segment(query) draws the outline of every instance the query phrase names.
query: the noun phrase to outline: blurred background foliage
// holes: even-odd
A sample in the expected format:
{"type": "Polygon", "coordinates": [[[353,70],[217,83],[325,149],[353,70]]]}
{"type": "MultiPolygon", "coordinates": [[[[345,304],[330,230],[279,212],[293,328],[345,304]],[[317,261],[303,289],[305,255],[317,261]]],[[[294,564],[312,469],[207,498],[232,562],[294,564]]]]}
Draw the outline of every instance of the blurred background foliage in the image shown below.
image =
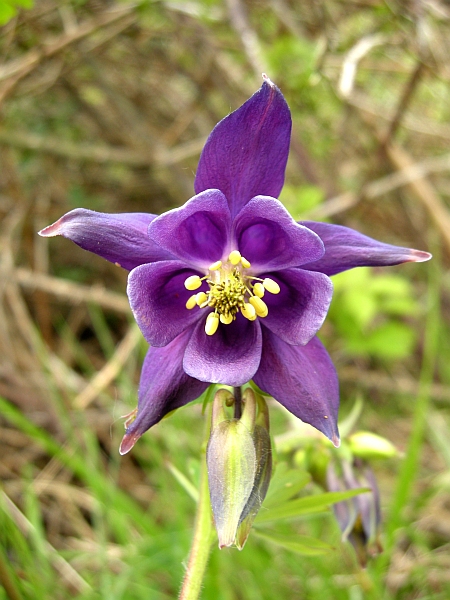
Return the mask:
{"type": "MultiPolygon", "coordinates": [[[[449,274],[446,270],[450,245],[450,153],[450,6],[447,0],[303,0],[149,0],[132,4],[105,0],[0,0],[0,432],[2,445],[0,507],[0,599],[68,598],[122,600],[174,598],[183,573],[193,523],[203,421],[200,403],[181,409],[145,435],[129,456],[118,457],[124,416],[135,408],[139,368],[147,348],[131,319],[125,292],[127,273],[61,239],[39,239],[35,232],[76,206],[108,212],[160,212],[179,205],[193,195],[193,179],[201,147],[213,126],[259,88],[263,71],[282,89],[293,113],[293,134],[285,187],[280,198],[297,219],[328,220],[353,227],[379,240],[434,252],[433,262],[381,270],[361,269],[335,276],[335,296],[321,336],[337,366],[341,382],[343,432],[367,429],[393,441],[399,455],[373,462],[382,497],[384,552],[362,569],[350,544],[343,543],[331,510],[281,520],[276,530],[256,528],[243,551],[214,549],[203,592],[204,599],[343,598],[447,599],[450,591],[450,414],[449,274]]],[[[285,499],[320,492],[330,448],[275,404],[270,406],[278,475],[285,499]]],[[[353,445],[344,443],[342,453],[347,457],[353,445]]]]}

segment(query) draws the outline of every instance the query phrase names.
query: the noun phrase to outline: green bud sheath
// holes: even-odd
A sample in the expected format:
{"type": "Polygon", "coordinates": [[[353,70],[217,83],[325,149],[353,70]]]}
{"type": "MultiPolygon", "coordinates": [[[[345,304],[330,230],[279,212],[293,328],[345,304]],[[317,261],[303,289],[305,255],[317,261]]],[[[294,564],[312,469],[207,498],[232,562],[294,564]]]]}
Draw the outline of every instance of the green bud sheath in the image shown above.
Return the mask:
{"type": "Polygon", "coordinates": [[[222,422],[215,427],[211,434],[207,450],[207,462],[210,497],[220,548],[234,544],[237,530],[242,512],[246,506],[253,489],[257,467],[256,454],[252,434],[242,422],[235,419],[230,419],[222,422]]]}
{"type": "Polygon", "coordinates": [[[255,518],[265,497],[270,481],[272,465],[268,410],[265,401],[249,387],[244,392],[242,398],[242,414],[240,418],[227,419],[226,406],[230,407],[234,398],[227,390],[223,389],[216,393],[213,404],[212,417],[212,429],[207,451],[207,462],[210,497],[220,548],[235,544],[240,550],[244,546],[255,518]]]}
{"type": "Polygon", "coordinates": [[[251,527],[265,497],[270,483],[272,468],[271,441],[268,431],[260,425],[256,425],[253,437],[257,465],[253,487],[249,498],[241,515],[235,542],[238,549],[241,551],[250,533],[251,527]]]}

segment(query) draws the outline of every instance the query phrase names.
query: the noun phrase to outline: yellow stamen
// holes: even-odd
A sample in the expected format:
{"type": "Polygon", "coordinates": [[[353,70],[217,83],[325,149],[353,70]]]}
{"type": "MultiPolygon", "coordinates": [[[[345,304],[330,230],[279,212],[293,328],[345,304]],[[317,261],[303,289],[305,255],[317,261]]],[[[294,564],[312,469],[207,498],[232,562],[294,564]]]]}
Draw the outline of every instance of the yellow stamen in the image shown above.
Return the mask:
{"type": "Polygon", "coordinates": [[[208,297],[206,293],[204,292],[200,292],[195,295],[197,305],[200,306],[205,303],[208,299],[208,297]]]}
{"type": "Polygon", "coordinates": [[[268,312],[268,308],[264,301],[258,297],[254,296],[250,297],[249,302],[254,306],[257,316],[261,317],[262,318],[267,316],[268,312]]]}
{"type": "Polygon", "coordinates": [[[185,288],[191,291],[193,291],[197,289],[202,285],[202,281],[198,275],[192,275],[194,276],[190,276],[185,280],[184,284],[185,288]]]}
{"type": "Polygon", "coordinates": [[[185,307],[190,310],[194,308],[197,304],[197,297],[196,295],[192,295],[187,301],[185,307]]]}
{"type": "Polygon", "coordinates": [[[241,255],[239,251],[237,250],[235,250],[230,253],[228,258],[232,265],[236,266],[237,265],[238,265],[241,260],[241,255]]]}
{"type": "Polygon", "coordinates": [[[258,282],[259,283],[254,284],[253,288],[253,292],[257,297],[261,298],[264,296],[265,290],[263,284],[258,282]]]}
{"type": "Polygon", "coordinates": [[[241,312],[244,317],[251,321],[255,320],[257,315],[256,314],[256,310],[255,308],[252,304],[246,303],[241,307],[241,312]]]}
{"type": "Polygon", "coordinates": [[[266,278],[263,280],[263,284],[262,284],[267,291],[273,294],[277,294],[280,292],[280,288],[279,284],[275,281],[269,278],[266,278]]]}
{"type": "Polygon", "coordinates": [[[217,314],[215,313],[210,313],[207,318],[206,321],[205,326],[205,330],[206,334],[211,336],[212,335],[217,331],[219,324],[219,318],[217,314]]]}
{"type": "Polygon", "coordinates": [[[280,290],[279,284],[272,279],[256,277],[246,270],[251,268],[251,263],[236,250],[232,250],[224,261],[219,260],[212,263],[204,276],[200,275],[191,275],[184,280],[184,287],[189,290],[198,290],[194,295],[190,296],[186,302],[186,308],[190,310],[197,306],[201,309],[208,308],[206,321],[204,326],[206,334],[210,336],[218,331],[219,324],[228,325],[234,321],[239,312],[250,321],[254,321],[258,317],[265,318],[268,314],[268,306],[262,299],[266,293],[278,294],[280,290]],[[203,290],[198,289],[205,283],[203,290]]]}
{"type": "Polygon", "coordinates": [[[226,314],[221,314],[220,317],[220,322],[227,325],[228,324],[230,324],[233,320],[233,316],[229,314],[225,315],[226,314]]]}

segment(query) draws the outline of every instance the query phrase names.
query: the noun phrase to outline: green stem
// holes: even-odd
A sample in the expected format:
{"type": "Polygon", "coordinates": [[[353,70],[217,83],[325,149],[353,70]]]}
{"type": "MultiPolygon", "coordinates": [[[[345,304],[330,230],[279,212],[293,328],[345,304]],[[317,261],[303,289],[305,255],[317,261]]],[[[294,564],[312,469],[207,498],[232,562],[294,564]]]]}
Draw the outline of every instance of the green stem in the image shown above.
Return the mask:
{"type": "MultiPolygon", "coordinates": [[[[208,478],[206,462],[206,451],[202,455],[200,485],[194,533],[187,567],[179,596],[179,600],[196,600],[199,596],[212,544],[214,538],[213,533],[211,510],[208,485],[208,478]]],[[[206,428],[206,442],[209,437],[210,427],[210,416],[206,428]]]]}

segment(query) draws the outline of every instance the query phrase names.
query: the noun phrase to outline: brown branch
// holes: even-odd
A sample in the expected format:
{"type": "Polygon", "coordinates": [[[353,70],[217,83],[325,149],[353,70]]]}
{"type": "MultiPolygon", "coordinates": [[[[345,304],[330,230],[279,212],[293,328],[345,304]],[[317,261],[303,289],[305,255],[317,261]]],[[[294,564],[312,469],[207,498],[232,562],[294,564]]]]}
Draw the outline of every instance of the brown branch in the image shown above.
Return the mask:
{"type": "Polygon", "coordinates": [[[424,70],[424,62],[418,62],[413,71],[408,81],[399,100],[398,105],[393,118],[384,137],[382,139],[381,143],[383,147],[387,146],[391,139],[393,139],[401,123],[408,105],[411,101],[423,74],[424,70]]]}
{"type": "Polygon", "coordinates": [[[36,290],[41,290],[51,294],[71,304],[77,304],[81,302],[89,302],[96,303],[106,309],[112,310],[116,312],[128,315],[130,314],[129,304],[126,296],[121,294],[109,291],[99,286],[88,286],[71,282],[23,268],[16,268],[8,276],[23,287],[27,289],[36,290]]]}
{"type": "Polygon", "coordinates": [[[128,358],[143,338],[141,333],[137,326],[131,326],[119,345],[118,345],[114,354],[104,366],[94,377],[86,387],[75,399],[73,403],[74,407],[81,409],[85,409],[117,376],[122,369],[128,358]]]}
{"type": "Polygon", "coordinates": [[[111,163],[119,163],[135,167],[154,165],[167,166],[175,164],[199,154],[205,142],[205,138],[197,139],[160,152],[156,152],[156,156],[151,156],[147,153],[129,148],[83,143],[74,143],[49,136],[41,136],[30,132],[10,131],[0,127],[0,144],[22,149],[38,151],[43,153],[81,161],[90,161],[102,164],[111,163]]]}
{"type": "MultiPolygon", "coordinates": [[[[424,206],[440,232],[449,249],[450,249],[450,213],[432,185],[425,177],[421,177],[408,183],[407,186],[412,193],[416,196],[424,206]]],[[[412,167],[414,164],[412,157],[399,145],[391,143],[386,149],[387,156],[396,169],[406,169],[412,167]]]]}
{"type": "Polygon", "coordinates": [[[53,39],[44,41],[40,46],[31,50],[19,59],[15,59],[0,68],[0,81],[6,81],[5,85],[0,90],[0,103],[11,93],[19,82],[41,64],[45,60],[54,56],[72,44],[85,38],[101,28],[113,23],[122,18],[128,15],[135,10],[135,5],[118,5],[93,19],[87,20],[72,31],[63,34],[53,39]]]}
{"type": "Polygon", "coordinates": [[[251,27],[246,10],[241,1],[242,0],[226,0],[231,23],[233,27],[240,37],[244,51],[255,74],[259,78],[265,69],[263,65],[260,48],[260,44],[255,30],[251,27]]]}

